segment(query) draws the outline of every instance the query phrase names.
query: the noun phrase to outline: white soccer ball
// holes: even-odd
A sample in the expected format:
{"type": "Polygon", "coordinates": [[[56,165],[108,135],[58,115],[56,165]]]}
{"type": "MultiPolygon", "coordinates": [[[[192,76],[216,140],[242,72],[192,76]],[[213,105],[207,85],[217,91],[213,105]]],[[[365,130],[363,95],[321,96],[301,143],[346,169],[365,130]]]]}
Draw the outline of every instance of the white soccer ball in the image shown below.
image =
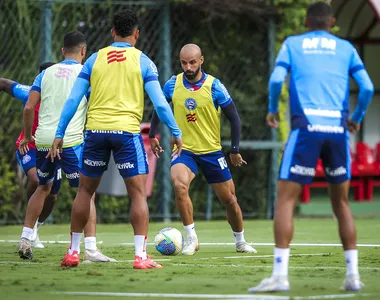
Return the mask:
{"type": "Polygon", "coordinates": [[[159,231],[155,237],[154,241],[156,250],[163,255],[176,255],[182,251],[184,243],[184,238],[181,232],[174,228],[168,227],[159,231]]]}

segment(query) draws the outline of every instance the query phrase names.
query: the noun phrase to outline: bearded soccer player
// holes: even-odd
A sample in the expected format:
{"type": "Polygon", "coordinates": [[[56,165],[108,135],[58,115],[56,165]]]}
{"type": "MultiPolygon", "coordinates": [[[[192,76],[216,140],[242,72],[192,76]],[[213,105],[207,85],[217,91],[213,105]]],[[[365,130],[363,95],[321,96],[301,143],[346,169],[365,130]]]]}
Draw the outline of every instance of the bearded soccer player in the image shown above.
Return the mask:
{"type": "MultiPolygon", "coordinates": [[[[21,168],[28,179],[27,190],[27,199],[29,199],[36,189],[38,184],[36,169],[36,150],[35,143],[31,142],[28,146],[30,150],[22,155],[18,149],[16,151],[16,157],[21,168]]],[[[38,230],[44,223],[52,211],[57,199],[57,195],[61,184],[61,178],[56,177],[53,184],[50,194],[46,197],[43,209],[37,221],[34,226],[31,240],[33,248],[44,248],[44,245],[39,241],[38,230]]],[[[22,102],[25,107],[26,102],[27,102],[31,87],[31,86],[21,84],[12,80],[4,78],[0,78],[0,91],[4,91],[22,102]]],[[[35,109],[35,120],[32,129],[32,135],[34,135],[38,124],[38,119],[39,105],[37,105],[35,109]]],[[[54,62],[48,62],[40,65],[40,72],[55,64],[54,62]]],[[[22,130],[16,142],[16,147],[18,148],[22,139],[24,138],[24,130],[22,130]]]]}
{"type": "MultiPolygon", "coordinates": [[[[74,188],[78,187],[79,181],[79,157],[82,150],[84,124],[86,120],[87,98],[82,96],[80,103],[80,108],[70,124],[67,133],[60,157],[52,161],[47,157],[52,143],[62,109],[75,81],[83,66],[81,64],[86,52],[86,43],[84,35],[76,30],[65,34],[62,52],[65,59],[61,62],[45,70],[36,77],[24,110],[24,138],[20,143],[19,148],[21,155],[29,151],[28,143],[33,142],[32,129],[35,107],[41,102],[38,117],[38,124],[35,135],[35,143],[37,147],[36,157],[37,175],[39,183],[28,204],[24,226],[19,244],[19,257],[26,259],[32,259],[33,255],[31,247],[32,228],[42,209],[43,201],[50,192],[53,184],[54,177],[59,176],[62,168],[70,184],[74,188]]],[[[94,201],[92,200],[91,218],[86,227],[85,248],[85,260],[105,262],[116,261],[101,253],[96,246],[96,214],[94,201]]]]}
{"type": "Polygon", "coordinates": [[[290,251],[289,247],[293,234],[293,213],[296,202],[300,195],[303,184],[310,184],[315,173],[315,168],[318,158],[322,159],[333,210],[338,222],[339,232],[343,247],[347,270],[345,279],[341,289],[348,291],[359,291],[362,287],[358,270],[358,251],[356,247],[356,234],[355,225],[349,205],[348,196],[351,175],[350,170],[351,165],[349,143],[349,132],[357,132],[373,95],[374,87],[356,50],[350,43],[331,34],[330,29],[335,23],[331,6],[324,2],[315,2],[308,7],[306,22],[309,32],[304,34],[287,38],[283,44],[278,55],[275,68],[269,80],[269,112],[266,118],[268,125],[274,128],[278,127],[278,106],[282,85],[288,73],[290,72],[290,82],[291,132],[283,155],[278,184],[278,197],[275,210],[274,223],[275,246],[274,253],[274,264],[272,276],[263,280],[257,287],[251,288],[249,292],[266,292],[289,291],[288,268],[290,251]],[[354,78],[359,87],[358,103],[353,113],[349,118],[349,90],[350,76],[354,78]]]}
{"type": "MultiPolygon", "coordinates": [[[[184,72],[172,77],[164,86],[164,93],[168,101],[173,103],[174,115],[179,126],[183,133],[184,149],[181,156],[174,156],[171,165],[171,177],[175,192],[176,202],[187,236],[186,243],[182,253],[186,255],[193,255],[199,248],[198,238],[195,229],[192,204],[189,194],[189,189],[199,167],[221,202],[226,208],[227,212],[227,218],[233,232],[237,252],[248,253],[256,253],[257,251],[245,241],[244,234],[242,213],[235,194],[235,186],[224,155],[221,150],[220,127],[221,110],[230,122],[232,142],[230,158],[233,165],[239,167],[246,163],[239,153],[240,131],[240,118],[233,102],[227,90],[222,83],[211,75],[206,73],[201,69],[204,59],[199,46],[192,44],[187,44],[180,50],[180,63],[184,72]]],[[[162,149],[154,136],[157,130],[158,119],[155,113],[152,118],[150,134],[152,151],[157,155],[162,149]]]]}
{"type": "Polygon", "coordinates": [[[83,229],[89,217],[91,196],[96,190],[99,184],[103,173],[106,169],[112,152],[119,172],[123,178],[131,201],[131,222],[134,232],[135,258],[133,264],[133,269],[140,269],[163,268],[146,254],[146,244],[149,221],[149,214],[145,189],[148,171],[147,159],[140,131],[140,127],[144,106],[144,89],[148,94],[160,117],[170,128],[180,152],[182,147],[181,133],[175,121],[169,105],[166,101],[159,84],[157,68],[153,62],[144,54],[134,47],[139,36],[137,16],[132,11],[124,10],[115,14],[113,18],[113,27],[111,31],[114,43],[93,54],[86,62],[63,109],[51,152],[52,157],[58,155],[57,150],[61,148],[63,141],[68,133],[68,125],[80,105],[81,100],[91,85],[91,100],[89,104],[84,145],[80,166],[80,180],[78,192],[73,203],[71,221],[71,245],[60,265],[73,267],[79,265],[80,241],[83,229]]]}

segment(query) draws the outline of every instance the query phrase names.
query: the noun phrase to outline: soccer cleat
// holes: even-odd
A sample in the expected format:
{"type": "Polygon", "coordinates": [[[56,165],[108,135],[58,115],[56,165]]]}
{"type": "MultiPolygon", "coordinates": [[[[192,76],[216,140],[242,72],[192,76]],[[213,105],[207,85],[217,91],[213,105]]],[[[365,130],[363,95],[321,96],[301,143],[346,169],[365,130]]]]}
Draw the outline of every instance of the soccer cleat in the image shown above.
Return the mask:
{"type": "Polygon", "coordinates": [[[246,242],[244,242],[236,244],[236,251],[240,253],[257,253],[257,250],[250,245],[246,242]]]}
{"type": "Polygon", "coordinates": [[[94,250],[85,250],[84,261],[99,262],[116,262],[116,260],[105,255],[98,249],[94,250]]]}
{"type": "Polygon", "coordinates": [[[199,250],[200,246],[200,245],[198,241],[197,237],[193,237],[191,236],[187,238],[187,241],[182,251],[182,254],[185,255],[194,255],[195,252],[199,250]]]}
{"type": "Polygon", "coordinates": [[[341,287],[342,292],[343,291],[360,291],[364,285],[360,280],[359,274],[350,274],[352,275],[347,275],[341,287]]]}
{"type": "Polygon", "coordinates": [[[287,276],[271,276],[273,277],[263,279],[258,286],[248,289],[248,291],[252,293],[269,292],[287,292],[291,289],[290,288],[289,282],[287,276]]]}
{"type": "Polygon", "coordinates": [[[135,256],[133,264],[133,269],[146,269],[159,268],[163,268],[162,265],[159,264],[153,261],[150,256],[147,256],[147,259],[143,260],[141,257],[137,256],[135,256]]]}
{"type": "Polygon", "coordinates": [[[18,253],[21,259],[32,259],[33,257],[31,241],[29,239],[25,238],[21,238],[19,242],[19,249],[18,253]]]}
{"type": "Polygon", "coordinates": [[[33,249],[34,248],[45,248],[44,246],[39,239],[38,232],[35,236],[35,239],[31,241],[33,249]]]}
{"type": "Polygon", "coordinates": [[[61,266],[64,267],[75,267],[79,265],[80,259],[79,255],[77,251],[73,251],[73,252],[71,255],[68,253],[65,254],[64,258],[61,262],[61,266]]]}

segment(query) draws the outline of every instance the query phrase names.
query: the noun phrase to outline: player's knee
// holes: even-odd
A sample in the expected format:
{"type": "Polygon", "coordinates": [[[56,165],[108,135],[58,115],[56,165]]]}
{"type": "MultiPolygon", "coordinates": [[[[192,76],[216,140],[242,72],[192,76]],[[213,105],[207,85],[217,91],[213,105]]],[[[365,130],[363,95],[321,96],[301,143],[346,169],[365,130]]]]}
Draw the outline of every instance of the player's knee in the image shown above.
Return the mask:
{"type": "Polygon", "coordinates": [[[237,199],[235,193],[234,193],[230,191],[225,196],[220,199],[222,203],[223,204],[227,207],[229,207],[238,206],[237,199]]]}
{"type": "Polygon", "coordinates": [[[175,191],[176,196],[179,197],[187,195],[189,190],[188,186],[184,183],[178,180],[174,180],[173,182],[173,186],[175,191]]]}
{"type": "Polygon", "coordinates": [[[39,185],[37,189],[42,193],[47,195],[45,196],[48,196],[49,195],[51,190],[51,185],[49,184],[45,184],[47,185],[39,185]]]}

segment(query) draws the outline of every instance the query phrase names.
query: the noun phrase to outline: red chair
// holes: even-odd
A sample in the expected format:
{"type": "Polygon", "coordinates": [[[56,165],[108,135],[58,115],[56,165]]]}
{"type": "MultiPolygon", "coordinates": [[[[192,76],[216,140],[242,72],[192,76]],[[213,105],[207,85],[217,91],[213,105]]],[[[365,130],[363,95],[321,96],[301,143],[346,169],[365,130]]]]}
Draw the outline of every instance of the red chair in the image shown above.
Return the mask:
{"type": "MultiPolygon", "coordinates": [[[[373,155],[374,159],[372,163],[373,172],[371,176],[365,178],[366,184],[365,195],[365,199],[369,201],[373,200],[373,187],[378,186],[380,186],[380,179],[375,177],[380,175],[380,144],[379,142],[376,146],[376,151],[377,156],[373,155]]],[[[370,161],[372,161],[372,157],[371,156],[370,161]]]]}
{"type": "Polygon", "coordinates": [[[358,142],[356,145],[357,159],[357,167],[359,175],[360,176],[373,176],[375,173],[375,156],[374,149],[370,148],[366,143],[362,142],[358,142]]]}

